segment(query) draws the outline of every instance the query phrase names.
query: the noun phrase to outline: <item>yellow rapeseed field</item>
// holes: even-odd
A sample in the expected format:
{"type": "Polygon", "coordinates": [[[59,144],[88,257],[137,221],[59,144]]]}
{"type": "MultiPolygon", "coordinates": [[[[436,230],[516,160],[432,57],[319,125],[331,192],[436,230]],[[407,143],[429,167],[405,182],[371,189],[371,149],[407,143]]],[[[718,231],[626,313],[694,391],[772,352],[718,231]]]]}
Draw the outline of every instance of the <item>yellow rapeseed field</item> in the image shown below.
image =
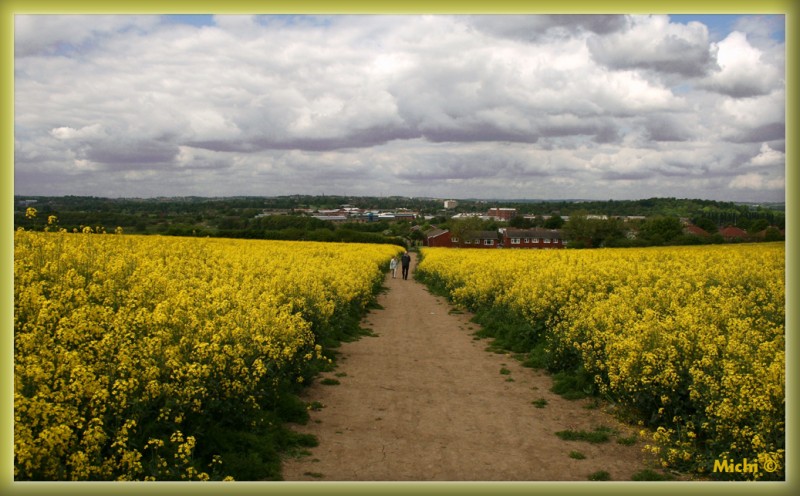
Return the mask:
{"type": "Polygon", "coordinates": [[[205,467],[194,457],[198,438],[192,434],[213,419],[245,427],[262,419],[260,412],[273,406],[284,385],[303,381],[305,365],[320,354],[319,340],[330,319],[338,312],[366,306],[382,278],[382,268],[399,250],[397,246],[182,238],[142,236],[19,232],[15,233],[14,264],[14,354],[15,362],[14,431],[15,480],[112,480],[225,478],[225,460],[216,455],[205,467]]]}
{"type": "Polygon", "coordinates": [[[780,479],[784,478],[785,415],[785,249],[782,243],[663,248],[541,251],[501,250],[425,249],[417,274],[447,290],[454,302],[474,310],[493,306],[523,317],[535,329],[543,329],[536,342],[542,343],[551,371],[580,369],[593,378],[597,393],[623,406],[625,411],[639,418],[648,441],[647,449],[659,455],[663,466],[697,473],[714,478],[780,479]],[[720,470],[719,460],[731,461],[727,468],[745,462],[743,473],[720,470]]]}

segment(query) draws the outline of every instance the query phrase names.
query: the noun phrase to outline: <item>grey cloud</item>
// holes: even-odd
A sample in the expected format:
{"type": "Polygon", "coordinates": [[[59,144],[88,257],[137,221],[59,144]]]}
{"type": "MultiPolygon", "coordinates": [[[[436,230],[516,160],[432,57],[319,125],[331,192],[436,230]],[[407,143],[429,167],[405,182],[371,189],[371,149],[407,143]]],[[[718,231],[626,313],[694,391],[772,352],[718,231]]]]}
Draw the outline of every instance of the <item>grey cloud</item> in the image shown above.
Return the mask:
{"type": "Polygon", "coordinates": [[[665,157],[664,162],[664,170],[674,171],[675,175],[704,175],[709,172],[710,169],[701,157],[695,160],[697,161],[692,161],[686,158],[679,158],[665,157]]]}
{"type": "Polygon", "coordinates": [[[602,173],[600,178],[604,180],[619,181],[639,180],[651,178],[654,174],[649,170],[641,169],[634,171],[619,171],[609,170],[602,173]]]}
{"type": "Polygon", "coordinates": [[[469,155],[458,155],[452,156],[439,156],[433,164],[417,164],[401,170],[395,175],[400,179],[408,181],[431,181],[454,180],[472,180],[499,177],[508,177],[509,175],[506,170],[507,164],[505,165],[496,160],[485,161],[469,155]]]}
{"type": "Polygon", "coordinates": [[[775,122],[749,129],[745,129],[727,137],[730,141],[738,143],[760,143],[776,140],[785,141],[786,133],[785,124],[780,122],[775,122]]]}
{"type": "Polygon", "coordinates": [[[467,18],[470,24],[481,31],[491,35],[522,41],[534,42],[549,37],[559,38],[582,32],[605,34],[621,30],[625,25],[625,17],[620,15],[586,15],[578,14],[556,15],[521,15],[503,15],[471,16],[467,18]]]}
{"type": "Polygon", "coordinates": [[[15,56],[24,57],[39,54],[51,54],[60,51],[70,51],[75,50],[86,44],[95,43],[104,38],[108,38],[123,30],[138,29],[150,29],[159,22],[158,16],[150,15],[53,15],[44,14],[40,15],[14,15],[15,45],[14,43],[15,56]]]}
{"type": "Polygon", "coordinates": [[[331,137],[297,136],[254,136],[246,139],[206,140],[197,141],[188,140],[185,145],[214,151],[248,153],[253,153],[268,150],[285,150],[326,151],[340,150],[352,148],[368,148],[384,144],[390,141],[414,139],[423,135],[419,132],[410,129],[387,126],[361,130],[331,137]]]}
{"type": "Polygon", "coordinates": [[[505,129],[487,124],[472,124],[474,125],[448,127],[446,128],[431,128],[422,130],[422,136],[433,142],[505,142],[536,143],[540,137],[534,134],[509,129],[505,129]]]}
{"type": "Polygon", "coordinates": [[[747,78],[709,81],[701,85],[703,88],[735,98],[747,98],[769,94],[772,90],[771,84],[761,78],[756,74],[752,74],[747,78]]]}
{"type": "Polygon", "coordinates": [[[118,141],[104,140],[81,147],[80,155],[84,158],[94,162],[108,165],[112,167],[122,167],[140,165],[152,165],[170,163],[174,160],[178,153],[178,146],[173,143],[167,143],[150,140],[122,140],[118,141]]]}
{"type": "Polygon", "coordinates": [[[682,162],[671,160],[666,160],[662,163],[653,167],[653,171],[659,175],[668,178],[685,179],[695,177],[708,177],[709,168],[704,163],[682,162]]]}
{"type": "Polygon", "coordinates": [[[655,141],[664,142],[679,142],[691,140],[691,134],[683,123],[677,117],[666,115],[655,115],[647,117],[646,121],[644,125],[649,138],[655,141]]]}
{"type": "Polygon", "coordinates": [[[766,50],[777,45],[774,33],[779,32],[785,37],[785,15],[759,15],[739,18],[734,25],[734,29],[748,34],[748,40],[754,45],[766,50]]]}
{"type": "Polygon", "coordinates": [[[620,131],[618,127],[614,125],[609,125],[601,127],[595,134],[594,137],[594,141],[599,144],[608,144],[615,143],[619,142],[620,136],[620,131]]]}
{"type": "Polygon", "coordinates": [[[772,141],[768,142],[768,145],[774,150],[785,154],[786,152],[786,143],[785,139],[781,139],[777,141],[772,141]]]}
{"type": "Polygon", "coordinates": [[[546,178],[555,173],[575,168],[570,157],[565,157],[564,163],[553,164],[551,158],[536,152],[527,144],[519,143],[508,143],[501,145],[486,143],[460,144],[454,149],[453,145],[432,143],[424,140],[417,140],[415,146],[408,150],[403,161],[394,160],[394,151],[403,145],[397,143],[387,146],[387,150],[369,160],[379,168],[388,171],[402,181],[417,184],[424,184],[431,181],[442,181],[477,182],[490,180],[507,183],[510,189],[530,178],[546,178]]]}
{"type": "Polygon", "coordinates": [[[619,138],[619,132],[618,125],[613,123],[611,119],[601,119],[590,117],[580,117],[570,114],[565,114],[561,115],[549,115],[541,118],[535,122],[539,133],[544,137],[550,138],[573,137],[580,137],[587,136],[592,137],[593,141],[597,143],[611,143],[616,142],[619,138]]]}
{"type": "MultiPolygon", "coordinates": [[[[641,69],[654,71],[658,73],[674,74],[686,77],[699,77],[706,74],[716,66],[707,41],[689,40],[672,35],[667,35],[652,41],[646,46],[639,45],[635,39],[628,39],[623,35],[611,37],[593,36],[587,40],[587,45],[593,57],[597,62],[610,68],[620,70],[641,69]]],[[[653,33],[655,37],[661,33],[653,33]]]]}

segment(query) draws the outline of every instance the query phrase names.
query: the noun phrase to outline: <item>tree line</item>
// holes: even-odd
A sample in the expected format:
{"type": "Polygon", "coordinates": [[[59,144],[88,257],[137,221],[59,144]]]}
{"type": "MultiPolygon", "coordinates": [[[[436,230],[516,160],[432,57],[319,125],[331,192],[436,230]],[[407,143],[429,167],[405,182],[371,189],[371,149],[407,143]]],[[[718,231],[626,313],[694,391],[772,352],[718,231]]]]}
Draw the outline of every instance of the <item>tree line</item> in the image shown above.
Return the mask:
{"type": "Polygon", "coordinates": [[[460,221],[451,218],[453,214],[465,212],[486,213],[492,207],[515,207],[520,215],[508,222],[471,220],[459,229],[494,230],[500,227],[563,229],[575,246],[637,246],[659,244],[684,244],[700,242],[722,242],[716,231],[727,225],[735,225],[752,233],[771,229],[780,231],[786,226],[783,205],[749,205],[715,201],[666,198],[618,201],[518,201],[458,200],[457,208],[445,210],[442,200],[428,198],[289,195],[276,197],[237,197],[120,198],[65,196],[59,197],[15,196],[14,228],[41,230],[49,216],[56,216],[60,227],[72,231],[102,227],[108,232],[120,230],[126,233],[189,236],[409,244],[421,241],[424,231],[432,227],[458,227],[460,221]],[[335,223],[305,215],[309,211],[340,208],[343,204],[366,210],[408,209],[420,213],[415,221],[355,223],[335,223]],[[709,232],[709,239],[690,237],[684,233],[679,218],[685,218],[709,232]],[[644,220],[622,222],[613,216],[646,216],[644,220]],[[38,218],[27,218],[24,213],[29,205],[39,212],[38,218]],[[607,215],[608,219],[594,219],[591,215],[607,215]]]}

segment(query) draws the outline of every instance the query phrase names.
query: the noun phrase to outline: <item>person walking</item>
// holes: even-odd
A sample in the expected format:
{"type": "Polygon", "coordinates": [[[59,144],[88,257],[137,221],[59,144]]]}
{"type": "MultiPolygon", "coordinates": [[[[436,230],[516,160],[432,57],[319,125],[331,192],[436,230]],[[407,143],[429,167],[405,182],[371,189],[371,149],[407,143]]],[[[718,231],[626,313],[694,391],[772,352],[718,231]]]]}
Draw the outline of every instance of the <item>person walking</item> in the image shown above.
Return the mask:
{"type": "Polygon", "coordinates": [[[408,275],[410,264],[411,259],[410,254],[406,251],[403,255],[401,259],[402,271],[402,278],[407,281],[408,275]]]}
{"type": "Polygon", "coordinates": [[[389,266],[391,271],[392,277],[392,278],[396,278],[396,273],[397,263],[398,265],[397,257],[393,257],[390,262],[389,266]]]}

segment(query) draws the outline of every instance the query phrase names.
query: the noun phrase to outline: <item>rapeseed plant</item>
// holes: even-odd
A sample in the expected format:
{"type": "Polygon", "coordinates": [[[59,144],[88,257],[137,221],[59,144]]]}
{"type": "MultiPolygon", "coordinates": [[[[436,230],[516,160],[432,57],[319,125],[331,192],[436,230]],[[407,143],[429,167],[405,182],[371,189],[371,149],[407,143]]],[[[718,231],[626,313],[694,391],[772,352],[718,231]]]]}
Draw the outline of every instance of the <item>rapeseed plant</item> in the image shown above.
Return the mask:
{"type": "Polygon", "coordinates": [[[544,329],[531,343],[544,349],[546,366],[553,372],[578,369],[590,377],[598,394],[613,400],[652,429],[647,449],[660,456],[663,466],[723,478],[780,479],[784,478],[785,410],[785,249],[782,243],[634,249],[529,251],[525,250],[459,250],[440,248],[424,248],[417,276],[447,289],[453,302],[476,311],[494,307],[527,320],[526,329],[544,329]],[[742,474],[712,473],[715,459],[757,460],[774,471],[759,470],[742,474]]]}
{"type": "Polygon", "coordinates": [[[324,358],[320,341],[334,316],[353,307],[365,309],[382,277],[382,268],[400,248],[391,246],[265,241],[94,235],[104,229],[84,226],[85,235],[20,231],[15,233],[14,264],[14,381],[14,475],[17,480],[230,480],[225,455],[211,451],[206,431],[219,426],[259,427],[270,425],[270,411],[309,374],[310,362],[324,358]]]}

